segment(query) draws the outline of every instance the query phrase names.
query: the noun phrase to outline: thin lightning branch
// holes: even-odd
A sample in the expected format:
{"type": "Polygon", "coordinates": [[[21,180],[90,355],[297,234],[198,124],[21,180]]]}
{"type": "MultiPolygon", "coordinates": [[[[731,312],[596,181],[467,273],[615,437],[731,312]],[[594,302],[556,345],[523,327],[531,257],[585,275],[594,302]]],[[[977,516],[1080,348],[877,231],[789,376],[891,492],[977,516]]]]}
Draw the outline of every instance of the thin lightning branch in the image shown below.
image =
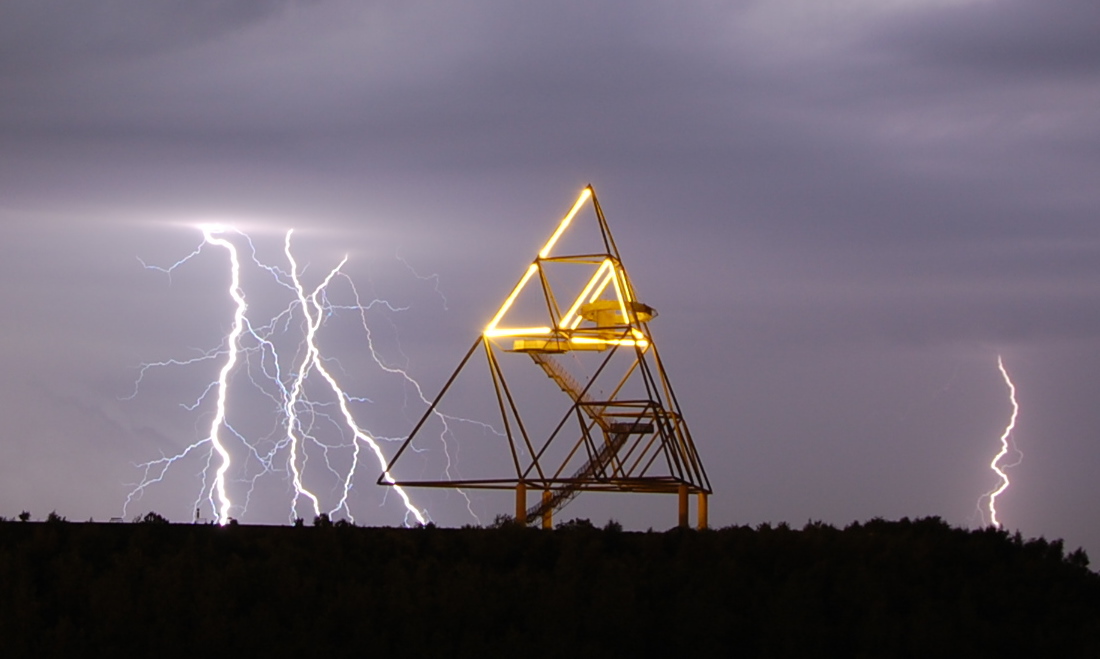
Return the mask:
{"type": "Polygon", "coordinates": [[[399,253],[395,253],[395,257],[406,266],[413,276],[422,281],[432,281],[434,285],[434,289],[437,295],[442,299],[444,311],[448,309],[448,303],[446,298],[440,289],[440,279],[438,274],[433,274],[425,276],[420,275],[399,253]]]}
{"type": "MultiPolygon", "coordinates": [[[[998,367],[1005,383],[1009,390],[1009,396],[1012,407],[1012,413],[1008,424],[1000,437],[1001,448],[991,462],[990,467],[997,475],[1001,481],[999,486],[983,495],[982,499],[988,497],[988,507],[991,523],[995,527],[1000,528],[1001,524],[997,517],[996,500],[999,495],[1006,491],[1010,484],[1008,476],[999,464],[1002,459],[1010,452],[1009,439],[1014,429],[1019,411],[1019,406],[1016,399],[1016,388],[1003,364],[1002,358],[998,354],[998,367]]],[[[1020,464],[1018,461],[1011,465],[1005,465],[1004,469],[1020,464]]]]}

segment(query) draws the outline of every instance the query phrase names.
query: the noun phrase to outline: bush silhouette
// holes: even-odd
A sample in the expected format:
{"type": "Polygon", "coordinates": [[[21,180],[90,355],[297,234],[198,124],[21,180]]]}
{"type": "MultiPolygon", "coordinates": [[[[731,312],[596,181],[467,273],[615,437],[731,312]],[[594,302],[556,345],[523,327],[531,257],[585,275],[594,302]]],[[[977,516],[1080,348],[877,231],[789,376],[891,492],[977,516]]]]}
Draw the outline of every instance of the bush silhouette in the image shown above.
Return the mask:
{"type": "Polygon", "coordinates": [[[153,511],[150,511],[138,519],[138,523],[151,524],[169,524],[169,520],[153,511]]]}

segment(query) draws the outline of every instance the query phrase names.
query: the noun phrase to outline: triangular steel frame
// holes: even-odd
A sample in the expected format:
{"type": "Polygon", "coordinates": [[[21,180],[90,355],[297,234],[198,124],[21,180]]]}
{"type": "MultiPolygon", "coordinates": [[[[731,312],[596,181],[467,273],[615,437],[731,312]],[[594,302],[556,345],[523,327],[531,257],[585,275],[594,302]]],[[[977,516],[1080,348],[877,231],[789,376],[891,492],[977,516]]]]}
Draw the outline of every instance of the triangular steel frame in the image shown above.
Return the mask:
{"type": "Polygon", "coordinates": [[[680,496],[680,524],[687,525],[687,495],[699,495],[699,526],[706,526],[706,498],[712,489],[647,325],[657,312],[638,300],[592,186],[587,186],[478,338],[389,463],[378,483],[391,486],[502,489],[516,489],[516,519],[526,523],[539,519],[549,528],[552,515],[581,491],[676,493],[680,496]],[[515,471],[514,476],[488,479],[407,480],[386,478],[479,348],[485,353],[515,471]],[[501,368],[500,359],[524,352],[573,402],[549,437],[536,441],[526,431],[517,402],[501,368]],[[590,201],[603,242],[593,252],[578,254],[558,254],[555,249],[576,216],[590,201]],[[595,269],[577,296],[565,308],[559,305],[546,269],[557,264],[595,269]],[[510,324],[510,312],[519,295],[538,286],[545,302],[546,324],[536,326],[510,324]],[[558,363],[554,356],[573,351],[604,353],[594,369],[577,379],[558,363]],[[631,355],[626,372],[607,396],[595,400],[593,384],[602,376],[614,356],[631,355]],[[549,446],[565,442],[569,449],[561,464],[544,464],[549,446]],[[542,490],[541,501],[527,508],[526,489],[542,490]],[[623,397],[628,384],[633,391],[645,391],[640,397],[623,397]]]}

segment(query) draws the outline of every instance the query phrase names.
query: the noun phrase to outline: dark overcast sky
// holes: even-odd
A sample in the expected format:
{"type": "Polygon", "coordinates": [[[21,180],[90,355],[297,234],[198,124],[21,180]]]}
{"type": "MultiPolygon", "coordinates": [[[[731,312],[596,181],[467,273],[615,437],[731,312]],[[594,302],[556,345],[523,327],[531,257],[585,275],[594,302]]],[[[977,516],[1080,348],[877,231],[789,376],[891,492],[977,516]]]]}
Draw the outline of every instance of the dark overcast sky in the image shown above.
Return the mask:
{"type": "MultiPolygon", "coordinates": [[[[368,322],[388,363],[403,364],[433,395],[585,183],[594,184],[640,296],[662,314],[651,326],[714,486],[710,520],[716,525],[937,515],[954,524],[978,525],[976,500],[997,483],[988,465],[1011,410],[995,361],[1000,353],[1017,384],[1021,409],[1015,440],[1025,455],[999,505],[1005,526],[1100,552],[1100,441],[1100,215],[1100,5],[1092,0],[879,0],[665,3],[589,2],[183,2],[11,0],[0,5],[0,327],[4,365],[0,379],[0,514],[60,512],[73,520],[116,516],[141,473],[132,464],[175,452],[203,435],[210,401],[188,412],[218,365],[154,370],[129,400],[142,362],[188,358],[216,346],[231,320],[224,252],[210,248],[169,278],[140,264],[171,265],[202,242],[194,223],[214,219],[247,228],[264,260],[280,265],[282,232],[296,226],[295,251],[315,277],[348,253],[346,271],[364,296],[384,298],[403,311],[376,310],[368,322]]],[[[380,435],[399,436],[422,411],[401,385],[365,362],[362,331],[337,317],[324,350],[341,361],[349,391],[378,399],[359,410],[362,423],[380,435]]],[[[585,495],[564,512],[565,517],[618,518],[629,528],[666,528],[675,522],[675,499],[585,495]]],[[[203,461],[193,458],[128,509],[188,520],[203,461]]],[[[376,489],[373,464],[357,482],[353,509],[360,524],[400,524],[401,508],[376,489]]],[[[243,521],[285,521],[287,483],[274,477],[255,489],[243,521]]],[[[440,525],[472,523],[450,493],[414,493],[440,525]]],[[[241,393],[235,418],[244,427],[278,424],[269,404],[241,393]]],[[[483,522],[511,509],[511,499],[476,496],[472,506],[483,522]]],[[[458,466],[477,464],[490,444],[485,437],[458,443],[458,466]]],[[[284,302],[256,276],[255,309],[284,302]]]]}

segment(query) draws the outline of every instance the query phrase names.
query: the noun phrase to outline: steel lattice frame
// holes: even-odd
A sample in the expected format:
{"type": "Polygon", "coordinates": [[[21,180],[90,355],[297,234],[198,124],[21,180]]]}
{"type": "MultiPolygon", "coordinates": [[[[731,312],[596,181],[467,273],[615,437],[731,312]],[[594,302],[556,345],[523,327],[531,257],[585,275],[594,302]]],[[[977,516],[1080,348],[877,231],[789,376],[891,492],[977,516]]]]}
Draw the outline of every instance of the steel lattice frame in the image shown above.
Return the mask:
{"type": "Polygon", "coordinates": [[[706,498],[712,490],[647,324],[657,312],[638,301],[593,189],[587,186],[489,324],[477,339],[385,469],[389,474],[479,348],[485,355],[514,468],[512,476],[486,479],[398,480],[388,484],[380,476],[378,484],[414,487],[516,489],[516,517],[524,523],[540,519],[549,527],[551,515],[582,491],[677,493],[680,498],[680,524],[687,525],[687,495],[699,495],[699,526],[706,526],[706,498]],[[501,367],[501,359],[516,359],[524,352],[573,402],[549,435],[541,439],[531,437],[523,421],[517,401],[501,367]],[[602,240],[602,251],[580,254],[554,255],[554,248],[576,215],[590,200],[602,240]],[[564,309],[559,305],[546,269],[565,266],[596,268],[580,293],[564,309]],[[506,320],[514,302],[530,286],[540,286],[548,324],[536,327],[510,327],[506,320]],[[578,379],[559,364],[554,356],[572,352],[603,353],[593,369],[578,379]],[[616,382],[609,395],[593,398],[595,382],[616,382]],[[565,459],[547,463],[548,448],[568,446],[565,459]],[[629,363],[620,379],[606,372],[613,359],[623,362],[629,363]],[[542,500],[528,509],[525,496],[528,489],[542,490],[542,500]]]}

